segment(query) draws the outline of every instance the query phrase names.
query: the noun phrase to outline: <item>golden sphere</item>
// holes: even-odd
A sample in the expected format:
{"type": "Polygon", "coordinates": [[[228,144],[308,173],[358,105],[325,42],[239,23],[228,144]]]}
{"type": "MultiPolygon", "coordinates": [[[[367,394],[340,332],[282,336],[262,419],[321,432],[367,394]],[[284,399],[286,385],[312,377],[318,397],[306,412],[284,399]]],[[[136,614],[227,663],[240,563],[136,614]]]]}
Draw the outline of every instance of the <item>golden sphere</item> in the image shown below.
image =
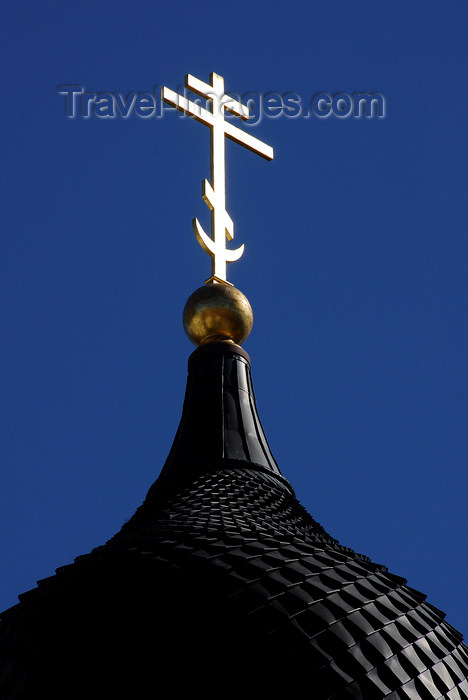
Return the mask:
{"type": "Polygon", "coordinates": [[[208,283],[196,290],[187,301],[183,313],[183,323],[186,334],[193,343],[198,346],[206,343],[220,341],[229,341],[239,345],[246,340],[251,330],[253,322],[253,313],[249,302],[243,293],[231,285],[219,283],[208,283]]]}

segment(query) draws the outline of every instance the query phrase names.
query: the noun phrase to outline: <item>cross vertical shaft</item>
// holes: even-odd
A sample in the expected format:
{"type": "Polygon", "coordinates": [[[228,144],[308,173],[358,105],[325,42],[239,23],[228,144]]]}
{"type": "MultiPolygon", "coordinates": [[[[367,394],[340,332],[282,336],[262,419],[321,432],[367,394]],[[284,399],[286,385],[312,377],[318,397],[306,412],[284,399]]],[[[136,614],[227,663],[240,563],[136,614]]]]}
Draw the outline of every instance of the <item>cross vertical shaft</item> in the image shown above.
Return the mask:
{"type": "Polygon", "coordinates": [[[225,142],[224,119],[224,105],[222,101],[224,94],[224,79],[214,73],[212,78],[213,90],[217,99],[211,100],[211,109],[213,113],[217,111],[219,116],[215,121],[210,135],[211,145],[211,179],[214,196],[213,208],[211,213],[212,221],[212,237],[214,241],[215,253],[211,258],[212,277],[221,280],[227,280],[227,268],[225,239],[226,229],[225,219],[226,207],[225,182],[225,142]]]}

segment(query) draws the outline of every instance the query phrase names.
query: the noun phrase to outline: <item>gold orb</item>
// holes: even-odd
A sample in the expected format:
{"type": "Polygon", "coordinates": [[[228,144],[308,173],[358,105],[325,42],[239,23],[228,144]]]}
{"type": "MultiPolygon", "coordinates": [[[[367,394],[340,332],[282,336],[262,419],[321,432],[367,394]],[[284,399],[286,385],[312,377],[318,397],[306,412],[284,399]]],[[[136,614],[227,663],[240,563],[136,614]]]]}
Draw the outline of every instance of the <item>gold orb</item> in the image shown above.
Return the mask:
{"type": "Polygon", "coordinates": [[[198,346],[206,343],[220,341],[229,341],[239,345],[246,340],[251,330],[253,322],[253,313],[249,301],[242,292],[230,285],[219,283],[209,283],[196,290],[187,301],[183,313],[183,323],[185,331],[191,342],[198,346]]]}

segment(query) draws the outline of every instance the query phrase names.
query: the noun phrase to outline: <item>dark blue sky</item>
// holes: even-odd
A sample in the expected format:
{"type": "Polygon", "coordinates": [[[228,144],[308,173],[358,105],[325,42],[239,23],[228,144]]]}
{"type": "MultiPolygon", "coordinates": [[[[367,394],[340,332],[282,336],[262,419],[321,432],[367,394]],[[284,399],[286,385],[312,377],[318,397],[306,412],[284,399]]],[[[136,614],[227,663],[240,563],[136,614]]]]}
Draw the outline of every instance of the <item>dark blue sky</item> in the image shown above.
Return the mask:
{"type": "Polygon", "coordinates": [[[201,181],[209,175],[209,129],[170,113],[161,118],[67,118],[59,85],[81,85],[87,92],[152,92],[156,84],[177,88],[188,72],[205,81],[213,70],[225,77],[227,92],[296,93],[306,106],[316,93],[380,92],[386,99],[385,118],[266,118],[250,132],[276,149],[271,164],[233,143],[227,142],[227,208],[235,223],[236,245],[245,244],[244,258],[229,267],[230,279],[250,298],[256,321],[245,348],[250,354],[259,410],[274,455],[304,505],[335,538],[403,576],[447,614],[448,621],[468,635],[467,576],[467,261],[467,5],[465,1],[325,2],[98,2],[19,2],[3,4],[2,227],[0,258],[1,330],[1,610],[16,603],[16,595],[111,537],[138,507],[165,460],[178,425],[185,387],[186,360],[192,348],[181,327],[184,300],[209,276],[209,260],[191,233],[194,216],[208,229],[209,213],[201,198],[201,181]]]}

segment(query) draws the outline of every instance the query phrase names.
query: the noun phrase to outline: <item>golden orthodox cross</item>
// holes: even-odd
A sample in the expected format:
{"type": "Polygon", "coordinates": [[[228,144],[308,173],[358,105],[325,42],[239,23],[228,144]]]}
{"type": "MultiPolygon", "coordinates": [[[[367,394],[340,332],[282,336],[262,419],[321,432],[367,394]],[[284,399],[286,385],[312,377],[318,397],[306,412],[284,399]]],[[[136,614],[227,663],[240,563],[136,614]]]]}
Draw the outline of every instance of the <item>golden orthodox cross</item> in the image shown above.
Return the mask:
{"type": "Polygon", "coordinates": [[[211,84],[207,84],[189,74],[185,80],[186,87],[192,91],[207,99],[208,110],[166,87],[162,88],[162,99],[184,113],[210,127],[211,135],[211,183],[204,179],[202,185],[202,196],[211,211],[211,238],[206,234],[197,218],[193,218],[193,228],[198,241],[204,250],[211,256],[212,266],[212,275],[205,283],[212,282],[230,284],[226,277],[226,267],[228,262],[234,262],[240,258],[244,250],[244,244],[235,250],[226,248],[226,237],[230,242],[234,236],[234,224],[226,209],[225,178],[225,136],[269,160],[273,159],[273,149],[258,139],[240,129],[224,118],[225,109],[245,120],[250,117],[248,107],[224,94],[224,79],[215,73],[210,73],[211,84]]]}

